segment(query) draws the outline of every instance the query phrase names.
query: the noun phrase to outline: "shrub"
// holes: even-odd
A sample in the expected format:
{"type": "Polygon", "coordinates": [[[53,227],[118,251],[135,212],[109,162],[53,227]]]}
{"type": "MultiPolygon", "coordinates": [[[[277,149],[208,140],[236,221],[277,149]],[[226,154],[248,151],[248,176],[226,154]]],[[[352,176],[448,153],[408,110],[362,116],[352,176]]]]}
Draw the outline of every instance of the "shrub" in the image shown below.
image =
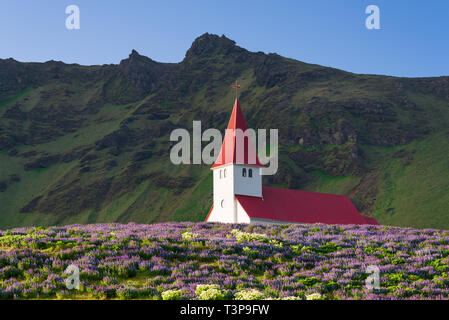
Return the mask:
{"type": "Polygon", "coordinates": [[[206,291],[210,289],[219,289],[219,286],[216,284],[200,284],[196,286],[196,294],[199,295],[204,291],[206,291]]]}
{"type": "Polygon", "coordinates": [[[186,232],[182,234],[182,239],[185,240],[192,240],[198,238],[199,236],[198,234],[190,232],[186,232]]]}
{"type": "Polygon", "coordinates": [[[224,295],[221,290],[214,288],[209,288],[211,289],[203,290],[198,297],[199,300],[222,300],[224,299],[224,295]]]}
{"type": "Polygon", "coordinates": [[[244,290],[238,291],[235,295],[235,299],[238,300],[260,300],[265,298],[265,295],[261,292],[256,289],[250,289],[248,290],[244,290]]]}
{"type": "Polygon", "coordinates": [[[237,242],[241,243],[241,242],[245,241],[250,242],[252,241],[269,242],[269,240],[268,236],[264,234],[243,232],[236,229],[234,229],[230,232],[236,237],[237,242]]]}
{"type": "Polygon", "coordinates": [[[321,294],[317,293],[311,293],[313,294],[306,295],[306,299],[309,300],[321,300],[322,298],[321,294]]]}
{"type": "Polygon", "coordinates": [[[183,294],[182,290],[169,290],[162,292],[162,294],[161,295],[163,300],[182,300],[183,298],[183,294]]]}

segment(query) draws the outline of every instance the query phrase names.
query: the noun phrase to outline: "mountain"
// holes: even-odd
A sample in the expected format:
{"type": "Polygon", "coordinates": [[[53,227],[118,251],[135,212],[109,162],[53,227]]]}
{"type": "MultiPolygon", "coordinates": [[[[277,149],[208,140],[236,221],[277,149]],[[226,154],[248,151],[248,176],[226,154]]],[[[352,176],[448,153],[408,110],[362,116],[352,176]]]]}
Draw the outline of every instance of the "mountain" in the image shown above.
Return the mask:
{"type": "Polygon", "coordinates": [[[382,224],[423,228],[449,228],[449,157],[449,77],[411,78],[356,74],[318,65],[308,64],[274,54],[247,51],[228,38],[206,33],[195,40],[180,63],[159,63],[134,51],[117,65],[83,66],[53,61],[42,63],[24,63],[9,59],[0,61],[0,229],[15,226],[105,222],[203,221],[212,203],[212,176],[208,165],[174,165],[169,161],[170,133],[175,128],[192,129],[192,120],[201,120],[203,129],[212,127],[224,130],[232,108],[234,93],[229,86],[237,79],[242,85],[240,100],[249,128],[279,128],[280,160],[278,174],[264,178],[267,185],[348,195],[362,214],[374,217],[382,224]]]}

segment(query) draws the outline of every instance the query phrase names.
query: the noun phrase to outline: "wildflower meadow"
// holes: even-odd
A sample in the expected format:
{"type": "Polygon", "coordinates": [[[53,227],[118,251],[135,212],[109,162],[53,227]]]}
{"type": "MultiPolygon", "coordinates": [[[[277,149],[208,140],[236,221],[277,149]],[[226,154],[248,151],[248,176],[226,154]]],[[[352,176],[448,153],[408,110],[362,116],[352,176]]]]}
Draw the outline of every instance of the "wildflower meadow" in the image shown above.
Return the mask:
{"type": "Polygon", "coordinates": [[[320,224],[268,225],[209,224],[205,223],[121,224],[112,223],[42,228],[17,228],[0,232],[0,299],[191,299],[212,300],[233,299],[237,300],[270,299],[449,299],[449,232],[436,230],[364,225],[333,226],[320,224]],[[368,266],[376,266],[379,271],[379,288],[367,287],[368,266]],[[79,287],[70,289],[67,285],[69,265],[79,269],[79,287]]]}

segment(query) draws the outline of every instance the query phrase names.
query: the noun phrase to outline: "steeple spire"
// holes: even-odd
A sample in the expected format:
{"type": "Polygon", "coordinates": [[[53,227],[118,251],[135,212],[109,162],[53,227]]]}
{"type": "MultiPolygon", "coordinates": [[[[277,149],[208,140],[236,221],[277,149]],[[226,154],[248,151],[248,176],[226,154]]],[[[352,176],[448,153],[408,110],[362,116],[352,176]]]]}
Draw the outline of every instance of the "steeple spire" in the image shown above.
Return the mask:
{"type": "MultiPolygon", "coordinates": [[[[239,101],[237,96],[234,105],[219,155],[212,168],[231,163],[236,164],[243,164],[263,167],[257,156],[256,150],[248,136],[244,136],[243,139],[238,139],[236,132],[238,130],[245,134],[247,127],[239,101]],[[243,149],[243,160],[237,156],[237,152],[243,149]],[[242,140],[244,145],[237,148],[237,143],[242,140]]],[[[237,82],[232,87],[236,86],[236,94],[240,86],[237,82]]]]}

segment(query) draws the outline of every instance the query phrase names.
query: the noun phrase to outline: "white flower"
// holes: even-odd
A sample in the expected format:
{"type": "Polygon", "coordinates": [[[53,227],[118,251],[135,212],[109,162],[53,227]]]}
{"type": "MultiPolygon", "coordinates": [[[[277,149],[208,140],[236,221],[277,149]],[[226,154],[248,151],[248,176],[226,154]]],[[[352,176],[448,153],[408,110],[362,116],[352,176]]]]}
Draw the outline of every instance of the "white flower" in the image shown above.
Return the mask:
{"type": "Polygon", "coordinates": [[[162,294],[161,295],[163,300],[181,300],[182,298],[182,291],[180,290],[169,290],[162,292],[162,294]]]}
{"type": "Polygon", "coordinates": [[[204,291],[206,291],[210,289],[219,289],[219,285],[215,284],[200,284],[196,286],[196,294],[199,295],[204,291]]]}
{"type": "Polygon", "coordinates": [[[230,232],[237,238],[235,239],[239,242],[246,241],[248,242],[253,241],[268,242],[269,240],[268,236],[266,234],[252,233],[243,232],[236,229],[234,229],[230,232]]]}
{"type": "Polygon", "coordinates": [[[295,296],[284,296],[286,297],[282,297],[281,300],[303,300],[299,297],[295,296]]]}
{"type": "Polygon", "coordinates": [[[210,289],[202,291],[198,298],[200,300],[222,300],[224,299],[224,295],[223,294],[220,290],[213,288],[210,289]]]}
{"type": "Polygon", "coordinates": [[[199,237],[199,234],[190,232],[186,232],[182,234],[182,239],[185,240],[190,240],[195,239],[199,237]]]}
{"type": "Polygon", "coordinates": [[[321,294],[317,293],[312,293],[314,294],[306,295],[306,299],[309,300],[320,300],[322,298],[321,294]]]}
{"type": "Polygon", "coordinates": [[[235,299],[238,300],[261,300],[265,298],[265,295],[261,292],[256,289],[251,289],[249,290],[242,290],[236,293],[235,295],[235,299]]]}

